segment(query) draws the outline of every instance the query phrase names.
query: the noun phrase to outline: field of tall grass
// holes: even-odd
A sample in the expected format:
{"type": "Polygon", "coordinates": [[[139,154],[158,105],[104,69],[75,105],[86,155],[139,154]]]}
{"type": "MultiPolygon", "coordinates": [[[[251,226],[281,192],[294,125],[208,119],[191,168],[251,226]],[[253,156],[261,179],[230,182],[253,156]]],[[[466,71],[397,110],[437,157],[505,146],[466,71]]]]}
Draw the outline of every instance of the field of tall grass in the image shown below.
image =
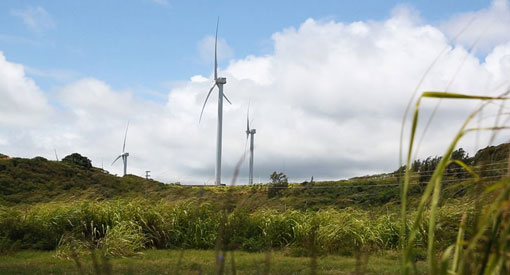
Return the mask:
{"type": "MultiPolygon", "coordinates": [[[[399,248],[399,238],[400,220],[397,212],[388,210],[372,211],[349,208],[343,209],[326,209],[318,211],[295,211],[259,210],[252,212],[238,207],[226,212],[221,207],[208,204],[197,205],[191,204],[172,204],[166,201],[155,202],[146,200],[129,201],[117,200],[118,201],[41,204],[19,209],[0,207],[0,242],[2,250],[23,249],[58,250],[61,256],[68,255],[72,249],[85,250],[92,248],[104,248],[107,254],[114,256],[129,256],[148,248],[214,249],[221,231],[226,250],[264,251],[271,249],[287,249],[291,254],[307,256],[313,248],[319,254],[328,253],[346,255],[352,255],[358,251],[369,251],[392,250],[399,248]]],[[[454,242],[456,238],[456,226],[464,211],[458,210],[458,204],[442,206],[439,215],[444,222],[436,235],[435,243],[444,249],[444,244],[454,242]]],[[[427,240],[422,231],[427,227],[425,218],[416,237],[416,246],[425,248],[427,240]]],[[[409,228],[417,213],[412,213],[406,223],[409,228]]]]}

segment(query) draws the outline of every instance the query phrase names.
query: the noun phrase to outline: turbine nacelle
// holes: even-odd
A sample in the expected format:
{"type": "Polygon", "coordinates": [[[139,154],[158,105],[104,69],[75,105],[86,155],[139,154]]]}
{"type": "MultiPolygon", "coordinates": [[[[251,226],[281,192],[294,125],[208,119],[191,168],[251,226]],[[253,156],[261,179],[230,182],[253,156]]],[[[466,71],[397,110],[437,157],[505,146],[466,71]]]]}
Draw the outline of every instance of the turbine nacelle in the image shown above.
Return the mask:
{"type": "Polygon", "coordinates": [[[219,84],[223,85],[227,83],[226,78],[224,77],[218,77],[215,82],[217,83],[215,84],[219,84]]]}

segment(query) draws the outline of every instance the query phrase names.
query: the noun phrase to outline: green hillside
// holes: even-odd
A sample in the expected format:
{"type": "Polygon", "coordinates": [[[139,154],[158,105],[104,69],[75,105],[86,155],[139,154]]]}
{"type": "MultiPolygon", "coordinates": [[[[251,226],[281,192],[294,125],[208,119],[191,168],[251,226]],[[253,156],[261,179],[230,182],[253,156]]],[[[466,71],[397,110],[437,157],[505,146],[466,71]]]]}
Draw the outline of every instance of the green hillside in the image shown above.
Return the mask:
{"type": "MultiPolygon", "coordinates": [[[[401,224],[400,207],[400,184],[402,167],[391,173],[359,177],[339,181],[288,183],[285,174],[274,172],[268,179],[268,184],[248,186],[219,187],[213,186],[186,186],[167,184],[130,175],[118,177],[91,166],[88,158],[74,154],[57,162],[38,157],[31,159],[0,157],[0,253],[29,249],[52,250],[61,258],[72,258],[75,253],[85,254],[99,248],[107,257],[134,256],[147,249],[181,249],[240,250],[254,252],[275,250],[290,256],[339,255],[356,255],[363,251],[372,253],[398,251],[401,224]]],[[[451,158],[471,165],[472,171],[468,172],[455,163],[449,164],[444,174],[439,212],[433,214],[428,207],[422,211],[417,207],[431,173],[440,158],[432,157],[415,161],[410,168],[412,172],[408,198],[406,224],[416,223],[417,228],[412,259],[423,260],[428,242],[427,228],[430,217],[435,216],[440,223],[435,232],[433,243],[441,251],[457,240],[460,219],[465,220],[464,235],[466,239],[474,238],[477,227],[477,219],[498,191],[496,187],[485,188],[506,173],[509,143],[480,149],[472,158],[461,149],[454,151],[451,158]],[[473,173],[486,179],[482,181],[474,181],[473,173]],[[424,217],[416,222],[415,218],[418,214],[424,217]]]]}
{"type": "MultiPolygon", "coordinates": [[[[234,203],[250,209],[264,208],[309,210],[316,210],[327,207],[342,208],[354,206],[367,207],[390,204],[399,204],[399,172],[404,170],[404,166],[391,173],[351,178],[346,180],[319,182],[287,183],[285,175],[281,174],[279,179],[274,179],[272,184],[248,186],[237,186],[232,188],[220,187],[183,186],[175,184],[166,184],[132,175],[120,177],[109,174],[101,169],[87,166],[87,159],[76,154],[78,159],[67,158],[62,161],[50,161],[40,157],[30,159],[16,158],[0,155],[0,204],[8,206],[20,204],[31,204],[45,202],[61,202],[81,200],[91,200],[98,201],[116,199],[136,198],[182,202],[216,203],[228,193],[234,203]]],[[[497,178],[506,173],[509,144],[496,145],[479,150],[475,156],[470,157],[461,149],[454,152],[453,158],[461,160],[472,166],[475,172],[487,179],[497,178]]],[[[469,186],[463,185],[459,186],[459,182],[468,182],[472,175],[456,164],[451,164],[445,174],[445,197],[458,197],[467,193],[469,186]]],[[[416,160],[412,167],[413,177],[410,195],[419,195],[440,157],[430,157],[424,160],[416,160]]],[[[269,176],[268,183],[272,183],[269,176]]]]}

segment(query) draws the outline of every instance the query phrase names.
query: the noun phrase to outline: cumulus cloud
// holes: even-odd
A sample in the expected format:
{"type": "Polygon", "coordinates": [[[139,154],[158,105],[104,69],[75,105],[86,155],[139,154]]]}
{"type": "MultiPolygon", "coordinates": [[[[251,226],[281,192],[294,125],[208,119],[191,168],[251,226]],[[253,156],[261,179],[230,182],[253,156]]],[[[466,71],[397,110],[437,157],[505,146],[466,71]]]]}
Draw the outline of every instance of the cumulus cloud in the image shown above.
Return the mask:
{"type": "MultiPolygon", "coordinates": [[[[397,169],[400,127],[404,109],[414,89],[434,59],[440,54],[438,61],[428,74],[419,90],[431,90],[481,94],[495,94],[508,86],[510,43],[497,44],[482,61],[468,52],[463,45],[451,44],[443,29],[416,20],[416,12],[399,6],[387,20],[350,22],[306,20],[299,27],[281,30],[272,35],[274,51],[266,56],[250,56],[235,60],[219,70],[219,75],[227,78],[225,90],[233,105],[224,104],[223,147],[224,182],[229,183],[235,165],[246,149],[246,111],[250,101],[251,126],[257,130],[255,137],[255,177],[265,181],[273,170],[283,171],[294,181],[309,179],[336,179],[378,172],[388,172],[397,169]]],[[[45,124],[29,130],[17,128],[16,135],[0,130],[0,151],[21,152],[11,144],[22,144],[26,151],[52,157],[55,146],[61,155],[79,152],[91,158],[95,166],[103,165],[113,173],[121,173],[121,165],[110,166],[111,161],[121,152],[126,122],[131,121],[126,146],[129,153],[128,172],[142,176],[147,169],[158,180],[213,184],[216,138],[217,90],[213,93],[205,109],[202,123],[197,123],[201,108],[212,82],[212,76],[196,76],[171,88],[164,104],[137,97],[133,91],[115,89],[99,79],[85,78],[59,88],[55,99],[59,115],[47,120],[45,124]]],[[[422,156],[441,154],[467,114],[477,106],[475,102],[444,101],[422,145],[422,156]]],[[[21,76],[1,83],[29,83],[23,89],[41,94],[32,81],[23,76],[22,67],[3,61],[21,76]]],[[[421,110],[420,135],[427,117],[437,102],[433,100],[424,100],[421,110]]],[[[461,144],[468,150],[475,147],[472,137],[461,144]]],[[[243,165],[240,183],[246,183],[247,167],[243,165]]],[[[209,38],[207,58],[211,58],[211,44],[209,38]]],[[[5,116],[15,115],[17,110],[10,110],[5,116]]],[[[38,105],[46,106],[42,95],[38,105]]],[[[488,138],[480,137],[478,147],[488,138]]],[[[491,112],[485,112],[484,116],[491,117],[491,112]]],[[[491,123],[491,119],[481,122],[491,123]]]]}
{"type": "Polygon", "coordinates": [[[28,7],[22,10],[11,10],[11,14],[22,19],[24,24],[32,31],[39,33],[49,30],[55,27],[55,24],[50,14],[41,6],[35,7],[28,7]]]}
{"type": "Polygon", "coordinates": [[[460,43],[468,47],[474,46],[483,52],[486,53],[499,44],[510,41],[510,6],[508,0],[493,0],[490,7],[477,11],[462,13],[454,16],[448,20],[442,23],[441,27],[448,36],[460,43]]]}
{"type": "Polygon", "coordinates": [[[1,125],[20,126],[24,127],[29,126],[33,126],[44,121],[50,115],[51,110],[46,97],[32,79],[26,77],[24,69],[22,65],[8,62],[2,52],[0,52],[0,93],[1,97],[0,104],[0,121],[1,125]]]}

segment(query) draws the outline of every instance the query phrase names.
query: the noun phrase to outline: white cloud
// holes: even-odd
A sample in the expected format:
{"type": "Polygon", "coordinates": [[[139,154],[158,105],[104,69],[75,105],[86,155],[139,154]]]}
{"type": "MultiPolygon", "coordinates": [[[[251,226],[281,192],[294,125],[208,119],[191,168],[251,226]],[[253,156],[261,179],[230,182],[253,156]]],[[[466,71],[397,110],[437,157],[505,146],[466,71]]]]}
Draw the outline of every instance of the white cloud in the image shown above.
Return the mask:
{"type": "Polygon", "coordinates": [[[493,0],[491,5],[487,8],[479,11],[469,12],[459,14],[442,23],[441,27],[449,37],[454,38],[459,35],[455,41],[469,47],[474,46],[483,52],[486,53],[499,44],[510,41],[510,6],[507,0],[493,0]]]}
{"type": "Polygon", "coordinates": [[[32,31],[39,33],[49,30],[55,27],[55,24],[50,14],[41,6],[35,7],[28,7],[23,10],[11,10],[11,14],[22,19],[24,24],[32,31]]]}
{"type": "Polygon", "coordinates": [[[26,77],[24,69],[22,65],[11,63],[6,60],[2,52],[0,52],[0,124],[5,125],[17,125],[22,127],[29,126],[33,126],[44,121],[51,113],[51,109],[44,94],[31,79],[26,77]]]}
{"type": "Polygon", "coordinates": [[[205,82],[210,80],[205,77],[200,75],[196,75],[194,76],[193,76],[189,79],[193,82],[205,82]]]}
{"type": "MultiPolygon", "coordinates": [[[[232,61],[218,73],[227,78],[225,92],[234,104],[224,106],[223,151],[224,182],[228,183],[234,167],[242,154],[246,143],[245,127],[247,106],[250,101],[250,117],[254,119],[251,126],[258,130],[255,136],[255,175],[265,181],[273,170],[285,171],[292,180],[319,179],[333,179],[395,170],[397,166],[401,117],[412,92],[431,63],[443,49],[447,50],[428,74],[420,90],[444,90],[455,76],[449,90],[455,92],[491,94],[498,92],[495,88],[508,83],[510,44],[498,44],[482,62],[461,46],[448,45],[447,36],[438,28],[414,19],[413,12],[402,6],[394,10],[390,18],[383,21],[364,21],[348,23],[308,19],[298,28],[285,29],[273,35],[274,52],[265,56],[250,56],[232,61]]],[[[189,183],[213,183],[216,139],[216,91],[211,95],[200,125],[198,121],[201,107],[213,80],[197,75],[185,82],[176,84],[168,94],[168,100],[163,104],[139,98],[131,90],[118,90],[97,79],[85,78],[59,88],[57,92],[58,114],[37,127],[0,130],[0,134],[11,146],[0,145],[0,151],[12,155],[43,155],[52,159],[54,147],[63,156],[77,151],[91,158],[97,167],[104,161],[106,168],[114,173],[121,173],[121,165],[109,166],[121,150],[126,122],[130,120],[126,149],[130,153],[128,171],[141,176],[149,169],[154,177],[161,180],[189,183]]],[[[461,122],[477,103],[444,100],[421,149],[422,156],[441,154],[461,122]]],[[[22,67],[3,61],[22,75],[0,83],[29,83],[25,89],[41,97],[39,105],[46,106],[44,97],[32,81],[23,76],[22,67]]],[[[419,133],[436,102],[432,100],[423,100],[419,133]]],[[[461,144],[467,149],[473,149],[474,139],[468,139],[461,144]]],[[[17,116],[17,110],[8,109],[4,116],[17,116]]],[[[247,168],[243,166],[241,183],[246,181],[247,168]]],[[[488,138],[483,136],[478,145],[488,138]]]]}

